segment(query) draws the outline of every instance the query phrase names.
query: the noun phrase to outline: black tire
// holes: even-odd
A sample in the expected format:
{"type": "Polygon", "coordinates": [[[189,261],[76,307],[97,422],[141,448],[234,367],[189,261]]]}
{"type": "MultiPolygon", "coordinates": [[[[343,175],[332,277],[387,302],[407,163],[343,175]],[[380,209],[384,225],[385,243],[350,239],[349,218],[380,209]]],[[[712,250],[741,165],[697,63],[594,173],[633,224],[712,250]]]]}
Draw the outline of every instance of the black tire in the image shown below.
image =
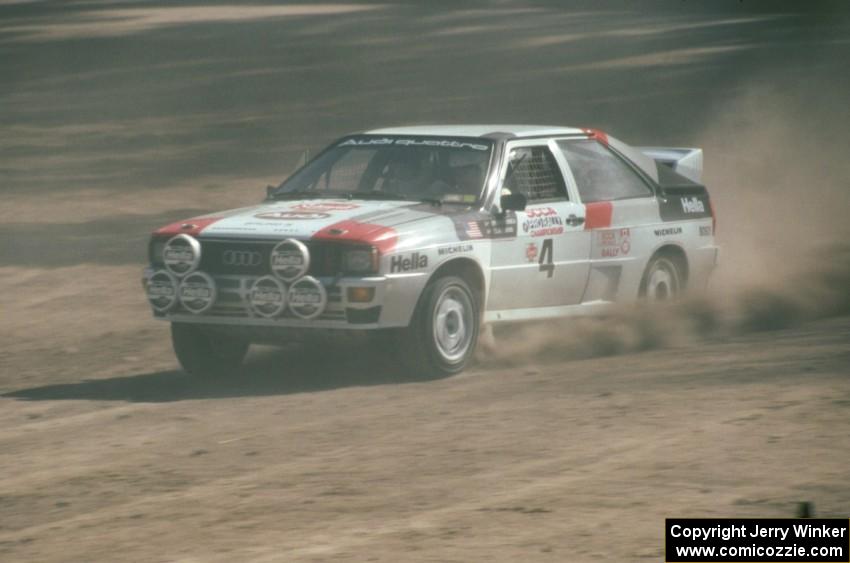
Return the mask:
{"type": "Polygon", "coordinates": [[[246,355],[250,344],[244,341],[217,335],[207,331],[198,325],[183,323],[171,323],[171,332],[173,348],[178,360],[185,371],[193,376],[215,378],[219,378],[229,375],[240,366],[246,355]]]}
{"type": "Polygon", "coordinates": [[[640,297],[649,302],[666,302],[676,300],[681,296],[684,289],[682,272],[676,260],[663,254],[652,258],[648,264],[642,279],[640,287],[640,297]]]}
{"type": "Polygon", "coordinates": [[[473,357],[479,334],[480,316],[478,296],[463,278],[452,276],[445,276],[432,281],[425,287],[409,326],[397,333],[399,343],[398,350],[400,359],[411,375],[432,378],[443,377],[461,372],[473,357]]]}

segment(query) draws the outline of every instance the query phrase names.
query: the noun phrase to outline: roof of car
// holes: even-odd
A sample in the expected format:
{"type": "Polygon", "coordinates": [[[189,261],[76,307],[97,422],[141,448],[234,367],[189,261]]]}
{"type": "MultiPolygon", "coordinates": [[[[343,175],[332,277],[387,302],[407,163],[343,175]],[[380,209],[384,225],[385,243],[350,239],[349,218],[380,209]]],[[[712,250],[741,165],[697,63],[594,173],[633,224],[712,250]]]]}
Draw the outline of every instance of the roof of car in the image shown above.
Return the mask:
{"type": "Polygon", "coordinates": [[[396,127],[376,129],[364,132],[368,134],[403,135],[427,135],[465,137],[482,137],[497,133],[506,133],[518,137],[529,137],[551,135],[570,135],[586,133],[581,129],[577,128],[553,126],[535,125],[475,124],[477,125],[427,125],[396,127]]]}

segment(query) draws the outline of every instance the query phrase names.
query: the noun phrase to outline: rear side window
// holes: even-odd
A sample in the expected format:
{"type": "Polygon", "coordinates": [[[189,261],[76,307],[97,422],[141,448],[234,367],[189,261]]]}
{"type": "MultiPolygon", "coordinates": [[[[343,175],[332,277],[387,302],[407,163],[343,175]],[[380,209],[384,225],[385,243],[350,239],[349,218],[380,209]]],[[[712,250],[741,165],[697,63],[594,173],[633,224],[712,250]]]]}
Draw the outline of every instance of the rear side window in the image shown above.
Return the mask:
{"type": "Polygon", "coordinates": [[[579,140],[577,141],[558,141],[558,145],[567,160],[584,203],[650,196],[652,192],[649,187],[627,164],[598,142],[593,140],[579,140]]]}
{"type": "Polygon", "coordinates": [[[546,146],[536,146],[532,147],[521,147],[512,149],[510,153],[510,159],[503,188],[511,193],[520,193],[526,196],[529,202],[536,201],[567,198],[566,190],[563,178],[554,157],[546,146]]]}

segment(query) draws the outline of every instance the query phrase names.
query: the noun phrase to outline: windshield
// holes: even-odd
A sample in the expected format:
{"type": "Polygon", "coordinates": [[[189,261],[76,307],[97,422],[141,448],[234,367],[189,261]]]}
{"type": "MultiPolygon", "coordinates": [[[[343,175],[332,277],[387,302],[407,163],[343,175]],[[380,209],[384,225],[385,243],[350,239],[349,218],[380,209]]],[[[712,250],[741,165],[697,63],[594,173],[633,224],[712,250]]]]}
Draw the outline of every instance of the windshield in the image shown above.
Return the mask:
{"type": "Polygon", "coordinates": [[[319,197],[367,197],[375,199],[435,200],[442,202],[473,204],[478,201],[483,191],[494,142],[485,139],[466,138],[377,136],[363,135],[344,139],[327,150],[288,179],[271,195],[275,198],[299,195],[319,197]]]}

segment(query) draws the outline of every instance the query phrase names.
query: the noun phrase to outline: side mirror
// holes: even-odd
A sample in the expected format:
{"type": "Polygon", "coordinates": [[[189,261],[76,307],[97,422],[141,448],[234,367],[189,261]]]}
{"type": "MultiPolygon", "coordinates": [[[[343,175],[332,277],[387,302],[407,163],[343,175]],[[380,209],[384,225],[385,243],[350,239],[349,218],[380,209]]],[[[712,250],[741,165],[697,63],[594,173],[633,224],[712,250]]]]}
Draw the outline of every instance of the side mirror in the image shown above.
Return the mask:
{"type": "Polygon", "coordinates": [[[272,195],[275,190],[276,190],[277,186],[267,185],[266,190],[266,199],[272,199],[272,195]]]}
{"type": "Polygon", "coordinates": [[[524,211],[527,205],[527,198],[523,194],[517,193],[516,194],[502,195],[500,199],[500,207],[502,211],[524,211]]]}

